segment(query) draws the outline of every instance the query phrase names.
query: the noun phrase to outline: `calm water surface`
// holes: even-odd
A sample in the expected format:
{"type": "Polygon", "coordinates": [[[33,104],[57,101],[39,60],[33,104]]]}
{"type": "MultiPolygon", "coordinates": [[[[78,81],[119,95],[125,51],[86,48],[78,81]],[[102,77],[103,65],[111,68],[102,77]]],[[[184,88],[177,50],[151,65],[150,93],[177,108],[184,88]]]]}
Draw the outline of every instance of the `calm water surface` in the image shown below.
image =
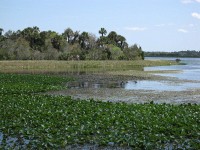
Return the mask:
{"type": "MultiPolygon", "coordinates": [[[[145,71],[160,70],[178,70],[182,71],[181,73],[169,74],[157,74],[160,75],[165,76],[176,77],[180,79],[189,80],[195,80],[200,81],[200,58],[181,58],[181,63],[185,63],[187,65],[182,65],[166,66],[149,67],[145,67],[144,69],[145,71]]],[[[171,58],[153,57],[149,57],[145,59],[152,60],[174,60],[177,58],[171,58]]]]}
{"type": "MultiPolygon", "coordinates": [[[[145,66],[144,71],[166,70],[179,70],[182,72],[178,73],[155,74],[158,75],[170,77],[175,77],[179,79],[186,80],[200,81],[200,58],[181,58],[181,63],[183,63],[186,65],[182,65],[164,66],[146,67],[145,66]]],[[[142,89],[147,90],[166,91],[182,91],[190,89],[199,89],[200,87],[200,83],[194,83],[190,82],[184,83],[175,83],[167,81],[141,81],[141,83],[136,85],[134,84],[127,85],[127,89],[142,89]]],[[[159,57],[148,57],[144,59],[151,60],[174,60],[177,58],[159,57]]]]}
{"type": "MultiPolygon", "coordinates": [[[[200,87],[200,83],[191,82],[173,83],[175,82],[169,81],[158,81],[142,80],[140,81],[129,81],[109,82],[74,82],[68,85],[69,88],[117,88],[121,88],[127,90],[145,90],[164,91],[183,91],[193,89],[199,89],[200,87]]],[[[178,73],[174,73],[156,74],[157,75],[172,77],[175,77],[182,80],[191,80],[198,81],[200,82],[200,58],[181,58],[181,63],[187,64],[185,65],[164,66],[146,67],[145,66],[144,71],[165,70],[179,70],[182,72],[178,73]]],[[[145,59],[152,60],[174,60],[174,62],[176,58],[155,57],[154,57],[149,57],[145,59]]]]}
{"type": "Polygon", "coordinates": [[[130,81],[129,80],[125,87],[126,90],[145,90],[162,91],[185,91],[191,89],[195,89],[200,88],[200,84],[196,83],[175,83],[168,81],[152,81],[145,80],[141,81],[138,81],[136,85],[134,82],[130,81]]]}

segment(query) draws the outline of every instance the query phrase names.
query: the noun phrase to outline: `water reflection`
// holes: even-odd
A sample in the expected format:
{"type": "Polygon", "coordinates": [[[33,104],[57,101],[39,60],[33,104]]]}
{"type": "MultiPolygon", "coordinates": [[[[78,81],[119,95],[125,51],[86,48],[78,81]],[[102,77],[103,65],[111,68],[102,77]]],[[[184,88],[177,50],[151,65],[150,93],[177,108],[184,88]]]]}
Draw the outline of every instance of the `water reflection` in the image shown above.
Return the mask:
{"type": "Polygon", "coordinates": [[[144,90],[163,91],[183,91],[191,89],[200,88],[200,84],[198,83],[183,82],[181,83],[175,83],[168,81],[155,81],[145,80],[137,81],[133,80],[135,81],[127,81],[113,82],[115,81],[109,82],[71,82],[67,84],[67,87],[73,89],[92,88],[92,89],[107,88],[121,88],[127,90],[144,90]]]}
{"type": "Polygon", "coordinates": [[[125,88],[125,87],[128,82],[124,81],[117,82],[113,81],[108,82],[104,81],[106,82],[87,82],[89,81],[85,82],[78,82],[74,81],[76,82],[69,82],[67,85],[68,88],[76,88],[74,89],[83,88],[96,88],[94,89],[103,88],[125,88]]]}

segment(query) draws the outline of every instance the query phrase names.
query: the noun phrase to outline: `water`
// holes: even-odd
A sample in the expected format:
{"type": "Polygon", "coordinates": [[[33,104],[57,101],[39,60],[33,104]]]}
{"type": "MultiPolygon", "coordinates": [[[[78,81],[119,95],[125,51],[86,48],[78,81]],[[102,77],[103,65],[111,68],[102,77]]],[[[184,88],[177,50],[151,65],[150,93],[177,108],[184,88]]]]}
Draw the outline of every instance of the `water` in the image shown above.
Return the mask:
{"type": "Polygon", "coordinates": [[[106,82],[108,81],[94,82],[87,82],[89,81],[83,82],[79,82],[73,81],[75,82],[69,82],[67,85],[67,87],[76,89],[85,88],[91,88],[95,89],[104,88],[125,88],[125,86],[128,82],[119,81],[119,82],[114,81],[106,82]]]}
{"type": "MultiPolygon", "coordinates": [[[[157,75],[169,77],[175,77],[181,80],[189,80],[196,81],[196,83],[194,82],[189,82],[175,83],[167,81],[141,81],[140,85],[131,84],[128,86],[128,89],[142,89],[147,90],[166,91],[183,91],[191,89],[196,89],[200,88],[200,83],[198,83],[200,80],[200,58],[181,58],[181,63],[187,64],[185,65],[181,65],[165,66],[145,67],[144,70],[145,71],[167,70],[178,70],[181,72],[177,73],[154,74],[157,75]]],[[[174,60],[174,62],[176,58],[160,57],[148,57],[147,60],[174,60]]]]}
{"type": "Polygon", "coordinates": [[[184,91],[186,90],[200,88],[200,84],[198,83],[192,83],[188,82],[182,83],[175,83],[168,81],[155,81],[143,80],[141,81],[129,81],[121,83],[119,82],[107,82],[109,83],[101,82],[72,82],[67,85],[68,88],[76,89],[87,88],[97,89],[104,88],[121,88],[127,90],[145,90],[164,91],[184,91]]]}
{"type": "MultiPolygon", "coordinates": [[[[128,81],[102,82],[104,81],[98,82],[72,82],[67,85],[69,88],[73,88],[77,89],[82,88],[91,88],[95,89],[104,88],[121,88],[127,90],[143,90],[164,91],[184,91],[194,89],[199,89],[200,87],[200,58],[181,58],[181,63],[183,63],[187,65],[182,65],[164,66],[146,67],[145,66],[144,71],[166,70],[178,70],[181,72],[179,73],[173,73],[155,74],[157,75],[171,77],[175,77],[181,80],[192,80],[193,82],[183,82],[177,83],[170,81],[152,81],[148,80],[136,81],[128,81]]],[[[148,60],[174,60],[174,62],[176,58],[156,57],[149,57],[148,60]]]]}
{"type": "Polygon", "coordinates": [[[138,81],[136,85],[135,82],[129,81],[128,82],[125,86],[125,89],[128,90],[146,90],[163,91],[185,91],[191,89],[200,88],[200,84],[194,83],[175,83],[168,81],[151,81],[146,80],[142,81],[138,81]]]}
{"type": "MultiPolygon", "coordinates": [[[[183,65],[165,66],[147,67],[144,68],[144,71],[162,70],[179,70],[182,72],[180,73],[175,73],[161,74],[157,74],[163,76],[175,77],[179,79],[188,80],[200,81],[200,58],[181,58],[181,63],[185,63],[187,65],[183,65]]],[[[158,59],[165,60],[175,60],[175,58],[169,58],[163,57],[165,58],[159,57],[157,58],[153,57],[149,57],[146,59],[150,60],[154,60],[158,59]]]]}
{"type": "Polygon", "coordinates": [[[1,131],[0,133],[0,149],[1,147],[2,146],[4,146],[5,149],[27,149],[27,147],[30,142],[30,140],[24,138],[22,135],[18,137],[12,137],[10,136],[5,139],[4,140],[5,140],[5,144],[4,142],[5,145],[2,145],[3,144],[3,138],[4,138],[5,138],[3,133],[1,131]]]}

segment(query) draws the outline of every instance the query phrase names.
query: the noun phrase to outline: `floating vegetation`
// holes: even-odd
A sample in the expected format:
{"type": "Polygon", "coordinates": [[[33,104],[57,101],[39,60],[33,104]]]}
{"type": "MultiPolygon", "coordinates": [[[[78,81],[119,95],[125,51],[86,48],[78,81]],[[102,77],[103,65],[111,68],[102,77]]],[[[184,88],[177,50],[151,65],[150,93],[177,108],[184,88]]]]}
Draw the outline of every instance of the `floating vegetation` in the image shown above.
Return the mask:
{"type": "Polygon", "coordinates": [[[72,79],[54,76],[38,75],[24,75],[0,74],[0,122],[0,149],[56,149],[66,148],[68,146],[76,144],[81,145],[89,144],[90,145],[108,146],[127,147],[134,149],[166,149],[170,148],[175,149],[200,149],[200,105],[192,104],[173,105],[167,104],[154,104],[153,102],[144,104],[137,104],[115,103],[90,100],[74,100],[70,97],[42,95],[39,93],[51,90],[56,90],[64,88],[64,84],[72,79]],[[9,144],[8,139],[14,138],[14,144],[9,144]]]}

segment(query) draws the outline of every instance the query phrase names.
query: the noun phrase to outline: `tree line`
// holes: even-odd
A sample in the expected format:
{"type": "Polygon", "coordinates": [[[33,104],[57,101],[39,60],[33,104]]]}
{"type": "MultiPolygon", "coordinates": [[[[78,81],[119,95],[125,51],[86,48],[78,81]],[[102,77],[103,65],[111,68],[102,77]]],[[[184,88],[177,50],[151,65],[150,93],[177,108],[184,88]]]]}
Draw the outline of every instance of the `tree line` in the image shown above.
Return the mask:
{"type": "Polygon", "coordinates": [[[189,57],[196,58],[200,58],[200,51],[190,50],[186,50],[186,51],[170,52],[145,52],[145,57],[189,57]]]}
{"type": "Polygon", "coordinates": [[[0,27],[0,60],[129,60],[144,59],[144,53],[141,47],[136,44],[129,46],[124,36],[118,34],[114,31],[109,32],[108,35],[105,28],[101,28],[99,31],[100,36],[97,38],[94,34],[86,32],[74,31],[70,28],[65,29],[63,33],[60,34],[54,31],[40,31],[39,27],[35,26],[33,27],[28,27],[22,30],[14,31],[10,30],[4,33],[3,29],[0,27]]]}

